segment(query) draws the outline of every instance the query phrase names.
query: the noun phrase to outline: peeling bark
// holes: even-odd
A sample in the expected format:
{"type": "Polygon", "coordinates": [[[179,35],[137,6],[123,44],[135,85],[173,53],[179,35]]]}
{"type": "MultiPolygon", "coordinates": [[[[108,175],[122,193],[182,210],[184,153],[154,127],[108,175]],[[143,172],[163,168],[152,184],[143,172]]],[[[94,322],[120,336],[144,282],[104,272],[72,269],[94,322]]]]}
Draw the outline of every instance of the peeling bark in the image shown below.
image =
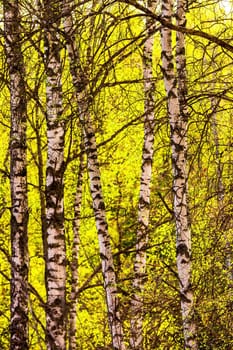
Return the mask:
{"type": "Polygon", "coordinates": [[[28,349],[28,270],[29,266],[28,249],[28,238],[27,234],[28,216],[27,181],[26,152],[26,128],[27,116],[26,95],[24,77],[25,75],[23,57],[21,51],[20,17],[18,1],[14,0],[10,1],[5,0],[3,3],[4,7],[4,16],[5,48],[10,80],[11,114],[10,153],[10,177],[11,199],[11,300],[10,349],[15,350],[24,350],[28,349]]]}
{"type": "MultiPolygon", "coordinates": [[[[187,184],[188,180],[186,167],[187,159],[187,119],[186,90],[185,55],[185,48],[184,37],[182,32],[177,33],[177,49],[176,53],[177,69],[177,76],[176,78],[174,67],[172,49],[171,30],[167,27],[162,27],[161,32],[162,58],[162,63],[164,74],[164,82],[167,95],[168,112],[171,134],[173,180],[174,214],[176,226],[176,245],[177,265],[180,289],[181,303],[185,349],[198,349],[196,335],[196,325],[194,319],[194,311],[193,307],[194,299],[191,283],[191,234],[189,224],[189,218],[187,197],[188,193],[187,184]],[[178,79],[178,90],[177,87],[177,77],[178,79]]],[[[171,0],[164,0],[162,3],[162,17],[166,22],[171,22],[173,4],[171,0]]],[[[186,2],[182,0],[178,0],[177,5],[177,23],[181,26],[185,26],[185,6],[186,2]]]]}

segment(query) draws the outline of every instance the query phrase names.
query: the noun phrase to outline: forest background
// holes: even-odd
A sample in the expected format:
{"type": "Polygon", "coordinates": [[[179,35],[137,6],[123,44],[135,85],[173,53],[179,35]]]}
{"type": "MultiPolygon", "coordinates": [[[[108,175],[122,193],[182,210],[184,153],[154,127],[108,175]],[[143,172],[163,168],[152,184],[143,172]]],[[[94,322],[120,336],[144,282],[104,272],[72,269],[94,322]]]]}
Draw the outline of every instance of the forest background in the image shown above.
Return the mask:
{"type": "Polygon", "coordinates": [[[0,131],[2,135],[0,142],[0,345],[1,349],[119,350],[182,349],[233,349],[232,331],[233,279],[232,256],[233,218],[232,190],[233,186],[232,93],[233,18],[231,2],[217,0],[191,1],[177,0],[120,1],[74,0],[2,0],[1,4],[0,45],[0,131]]]}

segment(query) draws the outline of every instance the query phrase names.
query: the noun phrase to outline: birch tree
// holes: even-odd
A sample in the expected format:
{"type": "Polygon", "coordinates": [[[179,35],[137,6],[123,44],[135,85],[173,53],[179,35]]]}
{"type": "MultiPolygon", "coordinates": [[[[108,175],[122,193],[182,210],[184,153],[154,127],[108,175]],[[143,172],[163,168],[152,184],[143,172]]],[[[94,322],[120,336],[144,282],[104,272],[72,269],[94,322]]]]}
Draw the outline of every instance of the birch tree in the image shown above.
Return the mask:
{"type": "Polygon", "coordinates": [[[69,350],[75,350],[77,346],[76,347],[77,325],[77,311],[78,279],[78,261],[79,257],[80,235],[80,226],[81,214],[82,192],[83,179],[84,167],[84,157],[83,150],[81,150],[79,170],[78,173],[77,185],[75,198],[74,209],[73,232],[72,256],[71,267],[71,291],[70,295],[69,318],[69,350]]]}
{"type": "Polygon", "coordinates": [[[63,186],[64,164],[64,122],[62,119],[62,84],[61,80],[62,70],[60,55],[60,47],[59,29],[61,14],[61,1],[51,0],[53,1],[46,0],[43,2],[45,23],[44,32],[45,68],[47,81],[46,88],[47,110],[47,136],[48,144],[47,149],[46,184],[46,208],[47,242],[46,272],[47,298],[46,327],[46,333],[47,348],[52,350],[57,349],[62,350],[66,348],[66,332],[65,328],[66,320],[66,256],[65,244],[64,221],[63,186]]]}
{"type": "Polygon", "coordinates": [[[4,21],[5,49],[10,82],[11,127],[10,132],[10,178],[11,200],[11,307],[11,318],[10,331],[11,335],[10,346],[11,350],[28,349],[28,271],[29,267],[28,248],[28,238],[27,234],[28,218],[27,179],[26,154],[26,131],[27,113],[25,83],[25,73],[21,45],[21,23],[18,0],[6,1],[3,2],[4,8],[4,21]]]}
{"type": "MultiPolygon", "coordinates": [[[[223,171],[224,165],[222,160],[221,143],[223,142],[220,138],[219,133],[220,127],[219,129],[218,112],[221,100],[222,99],[214,95],[210,97],[211,117],[211,127],[213,136],[213,140],[215,149],[216,176],[216,186],[217,198],[218,210],[221,224],[220,229],[223,233],[225,237],[225,265],[227,273],[229,280],[229,286],[230,294],[232,294],[232,282],[233,278],[232,261],[232,251],[231,244],[227,236],[227,232],[231,225],[230,220],[226,220],[226,216],[225,209],[226,205],[225,196],[225,186],[223,178],[223,171]]],[[[216,64],[217,58],[217,54],[213,48],[213,57],[212,62],[213,69],[218,69],[216,64]]],[[[216,87],[216,78],[214,73],[212,80],[213,80],[212,84],[213,92],[216,87]]]]}
{"type": "Polygon", "coordinates": [[[71,13],[70,1],[63,0],[64,24],[64,28],[70,62],[70,69],[74,87],[76,92],[76,96],[79,112],[79,119],[83,134],[86,154],[87,156],[87,164],[90,181],[90,189],[92,198],[93,208],[98,236],[100,255],[106,300],[109,324],[112,340],[112,344],[114,349],[124,350],[122,322],[121,324],[119,309],[119,300],[117,294],[117,285],[109,234],[104,200],[102,191],[100,170],[98,161],[98,157],[95,133],[92,123],[88,103],[88,82],[89,78],[87,68],[84,72],[81,66],[78,48],[75,41],[75,36],[73,32],[74,25],[71,13]]]}
{"type": "MultiPolygon", "coordinates": [[[[152,59],[154,38],[153,37],[153,20],[146,16],[146,34],[148,37],[144,45],[143,52],[143,67],[144,89],[145,98],[144,107],[144,138],[140,187],[138,214],[138,223],[136,249],[136,254],[134,264],[134,269],[133,292],[131,304],[131,329],[130,348],[136,350],[143,349],[143,292],[146,276],[146,252],[148,240],[149,208],[150,210],[150,186],[152,171],[153,150],[154,140],[154,126],[155,122],[154,109],[154,91],[155,89],[153,75],[153,64],[152,59]]],[[[155,11],[157,1],[149,0],[147,5],[149,10],[153,12],[155,11]]]]}
{"type": "MultiPolygon", "coordinates": [[[[194,319],[193,305],[194,299],[191,282],[191,234],[189,224],[189,219],[187,197],[188,193],[187,184],[188,180],[186,167],[187,159],[187,108],[185,100],[186,96],[185,50],[183,33],[177,33],[177,53],[176,51],[177,62],[178,90],[176,84],[176,76],[174,68],[172,48],[172,38],[171,29],[162,26],[161,31],[162,63],[164,75],[164,82],[167,95],[168,115],[170,124],[172,155],[173,181],[174,211],[174,215],[176,227],[176,240],[177,262],[178,275],[180,288],[181,308],[183,322],[183,326],[185,349],[198,349],[196,334],[196,325],[194,319]]],[[[171,0],[164,0],[162,3],[162,18],[170,23],[173,11],[173,4],[171,0]]],[[[181,26],[185,26],[185,1],[181,0],[177,2],[177,24],[181,26]]]]}

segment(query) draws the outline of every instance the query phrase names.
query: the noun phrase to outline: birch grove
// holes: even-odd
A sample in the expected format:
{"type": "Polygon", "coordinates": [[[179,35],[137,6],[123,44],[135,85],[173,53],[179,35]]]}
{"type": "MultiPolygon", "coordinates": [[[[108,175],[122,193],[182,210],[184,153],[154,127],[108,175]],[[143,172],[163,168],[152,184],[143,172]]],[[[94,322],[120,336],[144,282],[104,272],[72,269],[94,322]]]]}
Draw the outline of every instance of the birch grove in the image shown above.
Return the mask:
{"type": "Polygon", "coordinates": [[[232,254],[233,226],[232,177],[233,171],[232,120],[232,39],[233,15],[226,1],[148,0],[143,1],[125,0],[115,1],[79,0],[3,0],[0,6],[2,17],[0,24],[0,265],[0,349],[35,350],[100,350],[229,349],[233,348],[232,329],[232,254]]]}

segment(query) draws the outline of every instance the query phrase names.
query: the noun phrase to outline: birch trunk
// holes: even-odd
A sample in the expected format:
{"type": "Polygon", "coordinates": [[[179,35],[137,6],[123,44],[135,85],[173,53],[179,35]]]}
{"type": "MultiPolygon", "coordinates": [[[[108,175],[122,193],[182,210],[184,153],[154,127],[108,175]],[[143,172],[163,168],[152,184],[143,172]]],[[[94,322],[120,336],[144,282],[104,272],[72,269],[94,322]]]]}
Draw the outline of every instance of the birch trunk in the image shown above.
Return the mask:
{"type": "MultiPolygon", "coordinates": [[[[184,120],[184,127],[187,128],[188,116],[189,111],[188,110],[188,105],[186,100],[187,98],[187,81],[186,62],[186,58],[185,51],[186,53],[185,40],[185,34],[181,32],[176,32],[176,64],[177,70],[178,90],[178,94],[180,113],[181,120],[184,120]]],[[[177,5],[176,18],[177,26],[184,27],[186,26],[186,12],[187,0],[177,0],[177,5]]],[[[187,143],[186,146],[187,149],[187,143]]]]}
{"type": "Polygon", "coordinates": [[[76,323],[77,319],[77,311],[78,279],[78,263],[79,251],[80,239],[79,235],[80,227],[80,216],[82,197],[82,187],[83,181],[84,163],[83,154],[81,151],[80,162],[75,199],[74,211],[73,232],[74,233],[72,251],[71,274],[71,292],[70,296],[69,325],[69,350],[76,350],[77,346],[76,345],[76,339],[77,327],[76,323]]]}
{"type": "Polygon", "coordinates": [[[46,215],[47,237],[47,249],[46,266],[47,288],[46,332],[47,350],[53,350],[57,349],[62,350],[66,349],[66,332],[65,328],[66,314],[66,256],[65,245],[64,222],[63,188],[64,158],[64,124],[61,117],[62,113],[62,98],[61,75],[62,71],[60,57],[60,48],[61,46],[58,31],[60,20],[60,1],[52,0],[54,1],[44,0],[45,35],[44,44],[47,81],[46,89],[47,109],[47,139],[48,143],[46,175],[46,215]]]}
{"type": "MultiPolygon", "coordinates": [[[[47,234],[46,213],[46,201],[44,188],[45,188],[44,174],[43,170],[44,168],[43,151],[42,140],[41,129],[41,125],[38,118],[39,118],[38,113],[37,106],[36,108],[36,116],[37,114],[36,124],[33,128],[34,132],[35,132],[37,151],[37,156],[38,178],[38,186],[40,202],[40,209],[41,227],[42,235],[43,249],[43,253],[44,261],[46,264],[47,250],[47,234]]],[[[45,276],[45,281],[46,291],[47,289],[47,276],[45,276]]]]}
{"type": "Polygon", "coordinates": [[[79,111],[79,118],[84,138],[85,150],[87,155],[88,169],[90,181],[90,187],[97,230],[99,243],[100,255],[106,300],[109,324],[112,340],[112,345],[115,350],[124,350],[122,322],[121,324],[119,309],[119,300],[117,296],[117,287],[115,269],[114,271],[113,256],[111,250],[105,207],[101,184],[101,176],[98,162],[98,158],[95,134],[92,124],[91,118],[88,109],[87,87],[88,83],[88,75],[83,72],[81,68],[78,49],[76,45],[74,36],[72,31],[74,27],[70,9],[71,2],[64,0],[64,29],[70,61],[70,68],[74,86],[76,90],[76,95],[79,111]]]}
{"type": "Polygon", "coordinates": [[[219,209],[220,213],[223,207],[224,195],[224,186],[222,176],[222,168],[223,166],[221,162],[221,157],[219,147],[220,149],[219,140],[218,130],[217,115],[216,110],[218,103],[217,99],[213,97],[210,100],[211,104],[212,116],[211,122],[215,148],[215,153],[217,165],[216,173],[217,181],[217,194],[219,209]]]}
{"type": "MultiPolygon", "coordinates": [[[[144,108],[144,139],[142,159],[142,166],[141,175],[138,214],[138,223],[136,249],[136,254],[134,264],[134,268],[133,293],[131,303],[131,326],[130,349],[139,350],[143,349],[143,293],[146,276],[146,252],[148,240],[149,208],[150,210],[150,186],[152,171],[153,150],[154,140],[154,103],[154,91],[155,89],[152,70],[153,64],[152,59],[154,39],[152,35],[153,22],[150,18],[146,18],[146,34],[148,37],[144,45],[143,54],[143,66],[144,88],[145,97],[144,108]]],[[[157,1],[149,0],[147,6],[150,11],[154,12],[157,1]]]]}
{"type": "Polygon", "coordinates": [[[5,48],[10,80],[11,110],[10,154],[10,177],[11,199],[11,300],[10,349],[15,350],[24,350],[28,349],[28,268],[29,268],[27,227],[28,223],[27,175],[26,160],[26,124],[27,120],[26,97],[24,78],[24,64],[21,49],[20,18],[18,0],[6,1],[3,2],[4,8],[4,16],[5,48]]]}
{"type": "MultiPolygon", "coordinates": [[[[185,52],[184,38],[181,33],[177,33],[177,67],[179,86],[177,90],[172,51],[171,29],[162,27],[161,32],[162,56],[162,63],[163,67],[165,88],[167,93],[168,113],[170,123],[172,155],[173,179],[174,213],[176,230],[177,267],[180,287],[181,305],[181,309],[183,322],[184,342],[185,349],[198,349],[196,334],[196,325],[194,319],[194,312],[193,308],[194,298],[191,283],[191,234],[189,225],[189,221],[187,197],[188,192],[187,187],[187,173],[186,169],[187,157],[187,109],[185,99],[186,93],[185,52]]],[[[162,16],[164,20],[171,22],[173,4],[171,0],[164,0],[162,3],[162,16]]],[[[177,20],[180,25],[185,25],[185,1],[177,1],[177,20]]]]}
{"type": "Polygon", "coordinates": [[[103,278],[108,312],[109,324],[111,332],[113,348],[121,350],[125,349],[123,341],[123,332],[119,310],[119,300],[117,296],[117,286],[116,277],[110,243],[110,238],[108,230],[105,207],[101,184],[101,176],[98,162],[96,142],[94,131],[88,115],[88,120],[83,121],[83,130],[85,137],[85,146],[88,159],[88,169],[90,181],[90,187],[97,230],[98,236],[103,278]]]}
{"type": "Polygon", "coordinates": [[[225,217],[224,202],[225,195],[225,191],[223,179],[223,165],[221,160],[220,145],[219,135],[218,131],[217,110],[218,105],[220,101],[215,97],[210,98],[212,114],[212,118],[211,122],[215,148],[215,154],[217,166],[216,173],[217,186],[216,186],[218,205],[218,211],[221,218],[221,224],[220,228],[223,233],[225,237],[225,266],[229,281],[229,291],[231,295],[232,293],[233,270],[232,267],[232,250],[231,243],[228,238],[226,232],[229,228],[229,224],[225,217]]]}

